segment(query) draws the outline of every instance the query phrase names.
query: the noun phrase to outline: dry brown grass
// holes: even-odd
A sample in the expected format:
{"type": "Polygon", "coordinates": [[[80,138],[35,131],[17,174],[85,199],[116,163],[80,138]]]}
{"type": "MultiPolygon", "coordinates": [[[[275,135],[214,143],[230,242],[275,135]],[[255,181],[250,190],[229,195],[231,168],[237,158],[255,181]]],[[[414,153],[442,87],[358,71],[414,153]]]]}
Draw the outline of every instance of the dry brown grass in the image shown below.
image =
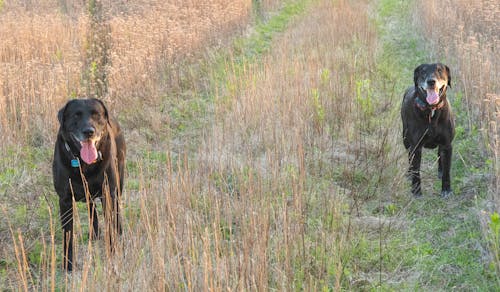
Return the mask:
{"type": "MultiPolygon", "coordinates": [[[[81,2],[65,1],[43,1],[38,3],[7,1],[0,12],[0,40],[0,109],[0,125],[3,133],[13,133],[6,142],[10,144],[48,143],[56,128],[55,112],[68,97],[86,93],[84,76],[87,45],[86,40],[89,24],[86,8],[81,2]]],[[[252,1],[247,0],[233,1],[135,1],[132,5],[121,1],[102,1],[105,18],[111,29],[110,63],[108,64],[109,100],[117,103],[113,108],[122,109],[121,105],[138,106],[145,101],[158,101],[167,86],[178,86],[179,73],[175,70],[176,58],[184,58],[191,55],[202,47],[212,45],[222,41],[226,36],[245,26],[250,19],[252,1]]],[[[266,1],[269,5],[275,1],[266,1]]]]}
{"type": "Polygon", "coordinates": [[[341,164],[351,171],[357,147],[350,151],[345,141],[331,138],[336,130],[355,136],[350,126],[357,118],[353,99],[342,97],[355,95],[355,81],[370,65],[370,56],[350,49],[354,39],[360,40],[360,48],[372,47],[375,35],[363,6],[337,5],[324,1],[309,16],[276,42],[270,55],[257,64],[243,64],[243,71],[232,69],[239,64],[228,63],[229,89],[216,95],[215,123],[205,130],[198,150],[192,159],[172,153],[160,173],[139,161],[141,173],[147,179],[140,182],[139,192],[128,195],[125,206],[139,206],[137,220],[130,220],[122,252],[104,273],[95,269],[89,270],[88,281],[75,283],[91,289],[101,289],[111,278],[112,287],[122,287],[168,290],[267,290],[272,288],[290,290],[302,287],[306,290],[318,290],[323,287],[340,288],[344,263],[342,256],[348,248],[349,233],[344,213],[350,209],[346,195],[349,191],[332,182],[315,185],[317,177],[331,172],[341,164]],[[321,108],[325,111],[323,118],[310,113],[321,108]],[[335,26],[323,26],[328,21],[344,24],[335,26]],[[313,98],[315,88],[321,95],[317,101],[313,98]],[[348,61],[357,54],[359,63],[348,61]],[[126,278],[127,282],[121,282],[119,278],[126,278]],[[115,276],[113,269],[121,273],[115,276]]]}
{"type": "MultiPolygon", "coordinates": [[[[17,271],[9,270],[9,286],[49,288],[53,286],[89,290],[215,290],[316,290],[356,285],[358,278],[343,278],[344,265],[354,265],[344,256],[350,248],[350,223],[345,214],[353,212],[352,198],[362,200],[370,191],[351,184],[357,172],[368,171],[367,177],[373,177],[385,166],[368,167],[370,152],[384,151],[384,140],[359,139],[365,126],[358,91],[369,90],[359,81],[367,78],[374,61],[375,31],[369,20],[366,3],[350,4],[346,2],[318,1],[309,16],[276,41],[270,54],[261,61],[249,64],[227,61],[227,84],[215,96],[213,123],[198,134],[200,143],[194,153],[181,154],[172,151],[171,140],[157,152],[142,151],[148,146],[133,128],[142,126],[143,117],[127,116],[124,123],[129,127],[129,186],[123,199],[126,222],[122,243],[113,259],[107,260],[100,241],[87,243],[85,239],[87,220],[82,212],[75,219],[79,244],[76,270],[71,277],[59,272],[54,255],[54,239],[60,231],[56,222],[37,238],[43,245],[42,262],[33,271],[24,259],[31,246],[20,248],[22,238],[13,226],[12,237],[17,249],[17,271]],[[329,178],[342,176],[342,186],[329,178]],[[166,154],[166,158],[159,160],[149,156],[166,154]]],[[[184,17],[169,20],[171,10],[138,8],[110,18],[113,44],[109,71],[110,103],[121,114],[132,115],[135,109],[159,102],[164,86],[182,86],[182,73],[164,76],[170,61],[195,51],[207,43],[206,36],[232,27],[235,22],[244,23],[248,16],[249,1],[235,6],[234,19],[226,17],[232,14],[224,10],[222,20],[211,17],[201,22],[201,31],[185,31],[189,19],[205,13],[198,3],[192,8],[176,11],[184,17]],[[215,28],[213,21],[221,21],[221,28],[215,28]]],[[[73,12],[55,17],[69,20],[73,24],[60,27],[69,31],[61,40],[73,46],[75,53],[61,56],[60,67],[69,66],[73,57],[74,72],[57,81],[64,85],[60,92],[54,92],[44,107],[44,117],[55,117],[55,112],[67,95],[81,91],[80,77],[85,17],[73,12]]],[[[32,117],[25,112],[24,97],[19,93],[16,107],[6,107],[2,125],[7,130],[25,126],[25,134],[13,137],[14,143],[34,133],[28,128],[32,117]],[[17,126],[11,119],[21,106],[17,126]]],[[[144,114],[158,128],[168,119],[156,110],[144,114]]],[[[52,135],[56,129],[55,119],[44,123],[42,134],[52,135]]],[[[264,1],[265,7],[275,7],[279,1],[264,1]]],[[[49,62],[54,50],[48,49],[44,61],[49,62]]],[[[52,66],[46,66],[44,77],[52,74],[52,66]]],[[[41,116],[34,106],[29,112],[35,117],[41,116]]],[[[14,102],[10,96],[2,96],[7,104],[14,102]]],[[[24,80],[19,73],[16,81],[24,80]]]]}
{"type": "MultiPolygon", "coordinates": [[[[0,242],[1,265],[12,264],[14,247],[8,237],[10,227],[12,232],[12,238],[17,239],[19,231],[31,243],[25,246],[27,252],[32,249],[37,240],[44,243],[51,232],[59,233],[59,227],[48,228],[49,222],[36,222],[37,215],[48,210],[40,205],[49,204],[49,210],[56,212],[51,199],[53,195],[50,179],[50,167],[51,151],[57,128],[56,112],[68,98],[86,94],[88,82],[85,78],[85,71],[89,69],[86,61],[88,50],[89,19],[85,1],[49,1],[0,1],[0,132],[3,137],[0,143],[0,159],[1,187],[0,204],[3,213],[7,218],[19,211],[20,216],[2,222],[0,242]],[[45,230],[45,234],[39,234],[39,227],[45,230]]],[[[110,51],[111,61],[107,66],[109,93],[105,98],[114,111],[124,113],[119,117],[127,128],[149,128],[152,124],[157,128],[165,127],[168,116],[155,110],[161,98],[179,88],[185,71],[182,65],[200,55],[202,47],[224,45],[226,41],[244,28],[251,20],[251,0],[237,1],[133,1],[102,1],[105,20],[109,25],[111,41],[110,51]],[[132,116],[131,112],[143,112],[143,116],[132,116]]],[[[142,150],[144,136],[131,134],[127,142],[138,152],[142,150]]],[[[54,268],[52,261],[46,261],[40,267],[46,273],[54,268]]],[[[278,7],[281,1],[263,1],[264,7],[278,7]]],[[[25,267],[25,263],[19,262],[20,266],[25,267]]],[[[9,270],[8,279],[12,276],[9,270]]]]}

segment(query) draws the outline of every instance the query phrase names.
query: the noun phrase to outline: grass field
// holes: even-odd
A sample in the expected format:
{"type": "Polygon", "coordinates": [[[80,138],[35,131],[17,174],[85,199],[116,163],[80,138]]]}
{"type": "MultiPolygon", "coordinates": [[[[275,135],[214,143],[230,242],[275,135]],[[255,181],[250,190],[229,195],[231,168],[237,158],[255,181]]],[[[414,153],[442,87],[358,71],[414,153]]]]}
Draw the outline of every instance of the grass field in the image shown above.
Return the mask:
{"type": "Polygon", "coordinates": [[[498,133],[499,111],[497,40],[499,8],[488,0],[462,1],[328,0],[196,1],[90,1],[86,4],[49,0],[35,4],[25,1],[0,1],[0,128],[3,138],[0,147],[0,206],[3,219],[0,225],[0,289],[5,290],[258,290],[354,291],[377,290],[464,290],[495,291],[500,285],[500,255],[499,182],[498,133]],[[75,271],[69,276],[61,270],[62,250],[57,197],[53,189],[50,168],[57,123],[56,112],[67,99],[82,95],[101,96],[124,127],[128,146],[126,187],[122,200],[124,233],[113,258],[106,257],[103,241],[88,241],[88,218],[85,204],[80,204],[75,219],[77,246],[75,271]],[[420,62],[445,62],[452,70],[451,102],[458,121],[452,168],[453,198],[441,199],[434,151],[424,151],[422,170],[424,198],[413,200],[406,177],[407,155],[402,144],[399,109],[404,88],[412,84],[412,71],[420,62]]]}

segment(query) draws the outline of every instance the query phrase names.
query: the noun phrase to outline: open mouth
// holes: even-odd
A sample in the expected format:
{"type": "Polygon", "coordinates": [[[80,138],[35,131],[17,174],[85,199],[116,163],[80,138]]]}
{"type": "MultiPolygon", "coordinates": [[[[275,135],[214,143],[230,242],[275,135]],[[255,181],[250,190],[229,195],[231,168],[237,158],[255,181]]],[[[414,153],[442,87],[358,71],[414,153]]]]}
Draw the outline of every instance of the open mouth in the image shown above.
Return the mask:
{"type": "Polygon", "coordinates": [[[94,163],[97,160],[98,156],[98,152],[96,148],[96,142],[91,140],[80,141],[81,148],[80,151],[80,156],[85,163],[90,164],[94,163]]]}
{"type": "Polygon", "coordinates": [[[75,143],[73,144],[81,146],[79,150],[80,154],[80,158],[87,164],[91,164],[95,162],[98,158],[98,152],[96,147],[97,141],[97,140],[88,139],[82,140],[79,139],[76,135],[72,133],[71,136],[75,143]]]}
{"type": "Polygon", "coordinates": [[[442,87],[437,90],[436,89],[438,88],[428,88],[426,89],[427,97],[426,95],[426,100],[429,105],[434,105],[440,102],[440,95],[441,97],[444,90],[445,86],[444,84],[442,87]]]}

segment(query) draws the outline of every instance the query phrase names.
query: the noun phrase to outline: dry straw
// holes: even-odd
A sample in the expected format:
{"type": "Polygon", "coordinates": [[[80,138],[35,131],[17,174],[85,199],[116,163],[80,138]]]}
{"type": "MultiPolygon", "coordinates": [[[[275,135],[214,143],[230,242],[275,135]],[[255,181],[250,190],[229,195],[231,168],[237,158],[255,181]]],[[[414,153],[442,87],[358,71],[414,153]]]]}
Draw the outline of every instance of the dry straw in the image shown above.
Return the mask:
{"type": "MultiPolygon", "coordinates": [[[[257,64],[227,63],[227,87],[216,95],[213,124],[200,133],[200,143],[191,155],[169,154],[162,161],[149,160],[137,146],[144,142],[130,131],[129,144],[135,177],[128,176],[134,187],[127,190],[122,202],[126,220],[120,247],[111,260],[106,256],[102,240],[84,245],[87,229],[86,212],[77,212],[75,217],[77,250],[75,272],[69,277],[54,266],[54,237],[61,232],[55,223],[50,226],[49,237],[40,239],[47,247],[41,274],[36,274],[24,265],[21,237],[17,242],[20,271],[8,276],[11,286],[35,288],[49,287],[90,290],[244,290],[291,290],[300,286],[307,290],[320,290],[325,284],[340,289],[345,253],[351,233],[344,216],[349,210],[346,193],[361,201],[366,191],[360,188],[348,190],[358,168],[367,168],[367,149],[382,147],[383,141],[358,140],[360,123],[354,98],[358,79],[363,79],[373,64],[376,33],[370,23],[365,4],[350,5],[346,2],[321,1],[311,14],[278,40],[272,53],[257,64]],[[332,168],[343,165],[346,186],[337,185],[329,179],[318,185],[314,181],[324,175],[337,175],[332,168]],[[337,139],[338,135],[346,136],[349,141],[337,139]]],[[[112,42],[108,72],[109,90],[108,100],[119,113],[139,112],[161,100],[163,90],[168,86],[182,86],[183,68],[177,67],[177,74],[171,74],[171,65],[208,44],[214,44],[250,19],[252,1],[149,1],[119,6],[105,1],[112,42]]],[[[56,110],[67,97],[83,92],[81,81],[88,21],[83,7],[74,6],[68,1],[57,1],[66,5],[61,13],[59,5],[43,7],[37,15],[21,7],[6,6],[0,17],[1,23],[9,23],[0,34],[12,45],[1,45],[1,80],[4,90],[0,92],[2,130],[14,133],[2,147],[16,143],[40,143],[48,146],[57,127],[56,110]],[[41,36],[47,37],[40,45],[42,49],[30,49],[41,36]],[[36,18],[40,25],[31,26],[36,18]]],[[[280,1],[262,1],[263,7],[277,7],[280,1]]],[[[125,123],[136,123],[135,117],[127,117],[125,123]]],[[[161,149],[161,154],[169,153],[168,149],[161,149]]]]}
{"type": "MultiPolygon", "coordinates": [[[[92,64],[86,64],[90,43],[88,36],[90,24],[87,7],[76,1],[43,1],[39,3],[8,1],[0,6],[0,89],[0,128],[3,133],[13,133],[6,136],[3,145],[36,144],[47,144],[56,129],[55,111],[69,98],[87,93],[85,72],[92,69],[92,64]]],[[[107,99],[116,101],[116,109],[121,109],[123,104],[139,106],[144,101],[157,102],[165,88],[176,84],[176,75],[168,71],[181,58],[192,55],[201,48],[215,44],[246,24],[250,19],[252,1],[247,0],[229,1],[225,0],[211,1],[135,1],[129,4],[125,1],[109,1],[101,1],[105,22],[110,26],[109,47],[110,58],[106,68],[109,86],[107,99]]],[[[277,1],[263,1],[270,5],[277,1]]]]}

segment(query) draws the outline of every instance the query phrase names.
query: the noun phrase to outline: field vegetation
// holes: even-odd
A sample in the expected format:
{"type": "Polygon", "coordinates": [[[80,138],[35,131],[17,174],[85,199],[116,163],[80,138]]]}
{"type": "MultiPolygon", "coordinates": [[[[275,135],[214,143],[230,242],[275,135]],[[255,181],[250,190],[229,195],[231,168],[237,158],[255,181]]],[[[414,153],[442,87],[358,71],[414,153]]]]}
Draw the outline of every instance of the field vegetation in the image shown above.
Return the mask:
{"type": "Polygon", "coordinates": [[[492,1],[297,0],[135,1],[45,1],[0,1],[0,212],[4,218],[0,223],[0,289],[10,290],[249,290],[304,290],[308,291],[369,290],[470,290],[493,291],[500,286],[499,151],[498,127],[500,104],[498,88],[498,6],[492,1]],[[75,220],[77,246],[75,271],[68,275],[61,270],[62,237],[58,214],[58,202],[51,180],[52,149],[58,126],[56,112],[68,99],[89,95],[104,99],[125,130],[128,147],[126,188],[122,198],[124,233],[113,257],[108,257],[102,240],[88,241],[88,218],[85,204],[79,204],[75,220]],[[406,177],[407,155],[402,144],[399,111],[403,90],[412,83],[413,69],[420,63],[438,61],[448,64],[452,70],[451,102],[458,119],[452,170],[454,196],[447,200],[440,199],[435,151],[425,151],[422,168],[424,198],[412,199],[406,177]]]}

